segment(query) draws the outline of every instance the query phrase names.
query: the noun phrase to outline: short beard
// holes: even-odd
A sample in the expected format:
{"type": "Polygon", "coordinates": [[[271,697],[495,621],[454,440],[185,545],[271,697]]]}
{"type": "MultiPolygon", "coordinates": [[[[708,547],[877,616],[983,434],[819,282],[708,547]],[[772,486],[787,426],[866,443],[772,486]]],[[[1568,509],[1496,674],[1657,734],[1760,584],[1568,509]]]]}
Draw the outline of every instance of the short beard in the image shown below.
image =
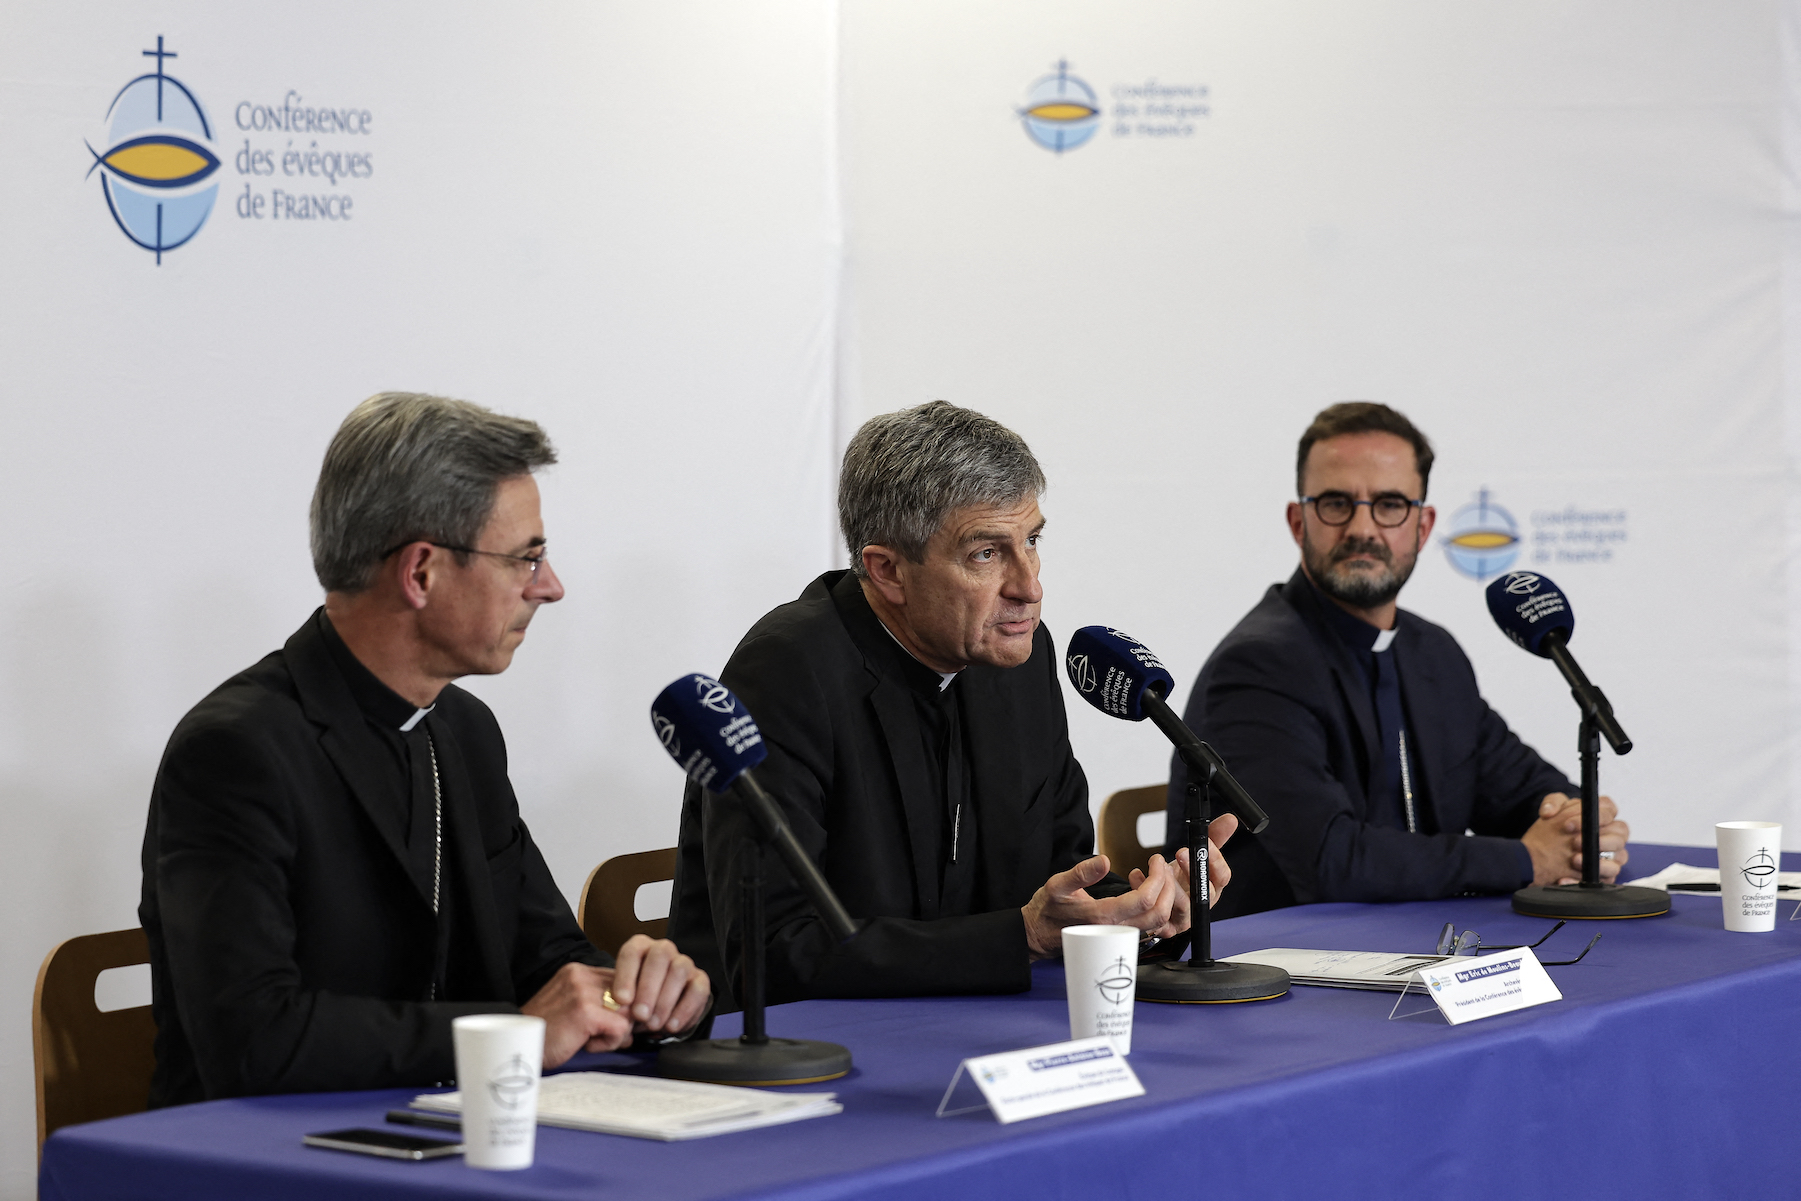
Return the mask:
{"type": "Polygon", "coordinates": [[[1410,556],[1398,568],[1392,553],[1384,543],[1376,540],[1346,538],[1325,555],[1321,555],[1308,544],[1303,545],[1303,561],[1310,578],[1319,590],[1342,604],[1358,610],[1373,610],[1394,601],[1409,578],[1418,556],[1410,556]],[[1365,554],[1375,558],[1383,565],[1383,570],[1375,571],[1345,569],[1342,562],[1354,554],[1365,554]]]}

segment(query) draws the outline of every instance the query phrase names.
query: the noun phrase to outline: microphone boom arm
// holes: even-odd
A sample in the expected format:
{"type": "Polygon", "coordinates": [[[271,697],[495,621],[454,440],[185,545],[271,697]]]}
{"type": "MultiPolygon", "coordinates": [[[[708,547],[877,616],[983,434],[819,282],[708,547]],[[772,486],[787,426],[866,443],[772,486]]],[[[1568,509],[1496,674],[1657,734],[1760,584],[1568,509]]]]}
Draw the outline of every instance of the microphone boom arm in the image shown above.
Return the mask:
{"type": "Polygon", "coordinates": [[[806,893],[833,938],[841,944],[857,934],[859,928],[815,863],[802,848],[774,798],[746,771],[739,774],[734,784],[761,831],[764,839],[773,845],[792,875],[806,893]]]}
{"type": "Polygon", "coordinates": [[[1632,742],[1616,718],[1603,692],[1588,680],[1567,647],[1567,635],[1561,630],[1551,630],[1544,635],[1544,643],[1549,655],[1565,678],[1579,707],[1594,724],[1616,754],[1624,755],[1632,749],[1632,742]]]}
{"type": "Polygon", "coordinates": [[[1242,786],[1229,773],[1222,758],[1207,744],[1195,735],[1152,687],[1147,687],[1142,694],[1141,704],[1144,712],[1170,740],[1189,768],[1191,775],[1198,778],[1204,785],[1210,781],[1211,785],[1253,834],[1259,833],[1268,825],[1269,817],[1242,786]]]}

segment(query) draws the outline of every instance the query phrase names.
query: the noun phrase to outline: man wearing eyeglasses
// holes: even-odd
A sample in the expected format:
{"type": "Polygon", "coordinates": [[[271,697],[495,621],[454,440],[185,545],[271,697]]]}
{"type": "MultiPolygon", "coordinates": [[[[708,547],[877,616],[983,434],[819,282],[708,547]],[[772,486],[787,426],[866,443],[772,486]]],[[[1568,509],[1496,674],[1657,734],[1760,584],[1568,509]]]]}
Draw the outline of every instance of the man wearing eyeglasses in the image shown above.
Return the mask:
{"type": "MultiPolygon", "coordinates": [[[[1448,631],[1398,607],[1396,601],[1431,533],[1436,513],[1424,500],[1434,451],[1404,415],[1379,403],[1348,402],[1321,411],[1301,438],[1297,460],[1297,500],[1287,504],[1287,523],[1300,553],[1300,567],[1286,584],[1276,585],[1219,645],[1203,668],[1186,707],[1186,722],[1217,749],[1272,818],[1262,835],[1241,830],[1230,844],[1234,885],[1213,910],[1220,918],[1307,902],[1417,900],[1577,880],[1581,872],[1580,806],[1575,785],[1520,740],[1481,698],[1470,663],[1448,631]]],[[[1612,880],[1625,860],[1628,829],[1609,798],[1602,798],[1601,877],[1612,880]]],[[[1170,830],[1179,829],[1187,772],[1175,756],[1169,796],[1170,830]]]]}
{"type": "Polygon", "coordinates": [[[362,403],[343,423],[327,451],[310,512],[313,561],[326,601],[279,650],[219,686],[177,725],[156,776],[143,846],[140,918],[148,936],[157,1039],[152,1106],[250,1094],[432,1085],[455,1076],[451,1021],[466,1013],[521,1012],[545,1018],[544,1067],[556,1067],[579,1050],[604,1050],[691,1033],[709,1005],[709,978],[670,942],[637,936],[620,948],[616,963],[587,942],[524,824],[507,775],[506,745],[490,710],[453,680],[507,670],[537,610],[565,594],[547,558],[535,471],[556,458],[537,424],[443,397],[387,392],[362,403]]]}

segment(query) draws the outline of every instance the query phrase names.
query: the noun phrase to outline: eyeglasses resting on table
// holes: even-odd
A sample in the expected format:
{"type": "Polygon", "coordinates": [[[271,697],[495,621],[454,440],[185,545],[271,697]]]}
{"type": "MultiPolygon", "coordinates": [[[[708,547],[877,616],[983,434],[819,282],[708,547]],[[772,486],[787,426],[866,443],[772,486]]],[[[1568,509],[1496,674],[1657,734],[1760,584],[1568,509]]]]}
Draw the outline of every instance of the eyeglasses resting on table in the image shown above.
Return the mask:
{"type": "MultiPolygon", "coordinates": [[[[1465,930],[1460,936],[1455,933],[1455,923],[1447,922],[1440,932],[1435,953],[1442,956],[1473,956],[1488,952],[1522,949],[1536,949],[1565,925],[1567,921],[1559,920],[1536,942],[1524,944],[1484,946],[1479,935],[1473,930],[1465,930]]],[[[1597,932],[1577,957],[1563,961],[1541,961],[1541,966],[1566,966],[1579,963],[1600,939],[1602,935],[1597,932]]]]}

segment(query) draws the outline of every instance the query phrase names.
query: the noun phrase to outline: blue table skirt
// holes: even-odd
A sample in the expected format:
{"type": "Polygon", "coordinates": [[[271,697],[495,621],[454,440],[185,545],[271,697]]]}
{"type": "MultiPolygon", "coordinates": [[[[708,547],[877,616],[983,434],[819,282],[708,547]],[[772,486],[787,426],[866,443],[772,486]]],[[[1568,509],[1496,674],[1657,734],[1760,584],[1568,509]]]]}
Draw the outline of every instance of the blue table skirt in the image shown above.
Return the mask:
{"type": "MultiPolygon", "coordinates": [[[[374,1124],[418,1090],[269,1097],[212,1102],[67,1128],[47,1141],[39,1185],[43,1201],[101,1198],[399,1198],[403,1197],[911,1199],[926,1197],[1339,1198],[1455,1195],[1460,1198],[1793,1196],[1801,1192],[1801,1139],[1777,1091],[1801,1076],[1801,926],[1784,900],[1774,935],[1725,933],[1717,898],[1677,895],[1667,918],[1567,925],[1539,954],[1566,959],[1598,929],[1606,936],[1581,965],[1549,969],[1565,1001],[1452,1029],[1435,1013],[1390,1022],[1394,995],[1298,987],[1280,1001],[1224,1006],[1138,1005],[1132,1059],[1147,1096],[1003,1127],[984,1111],[941,1120],[932,1115],[961,1058],[1068,1038],[1061,969],[1040,964],[1025,996],[796,1003],[770,1011],[772,1034],[830,1039],[851,1046],[858,1068],[832,1085],[846,1106],[843,1115],[676,1145],[542,1127],[535,1167],[516,1173],[474,1172],[459,1161],[397,1162],[302,1148],[302,1133],[374,1124]]],[[[1489,943],[1531,941],[1550,924],[1512,914],[1504,897],[1379,906],[1319,905],[1255,915],[1215,927],[1216,954],[1279,946],[1429,951],[1444,921],[1477,929],[1489,943]]],[[[1631,869],[1644,875],[1674,860],[1711,866],[1712,850],[1635,845],[1631,869]]],[[[627,1056],[604,1056],[578,1066],[643,1066],[627,1056]]]]}

